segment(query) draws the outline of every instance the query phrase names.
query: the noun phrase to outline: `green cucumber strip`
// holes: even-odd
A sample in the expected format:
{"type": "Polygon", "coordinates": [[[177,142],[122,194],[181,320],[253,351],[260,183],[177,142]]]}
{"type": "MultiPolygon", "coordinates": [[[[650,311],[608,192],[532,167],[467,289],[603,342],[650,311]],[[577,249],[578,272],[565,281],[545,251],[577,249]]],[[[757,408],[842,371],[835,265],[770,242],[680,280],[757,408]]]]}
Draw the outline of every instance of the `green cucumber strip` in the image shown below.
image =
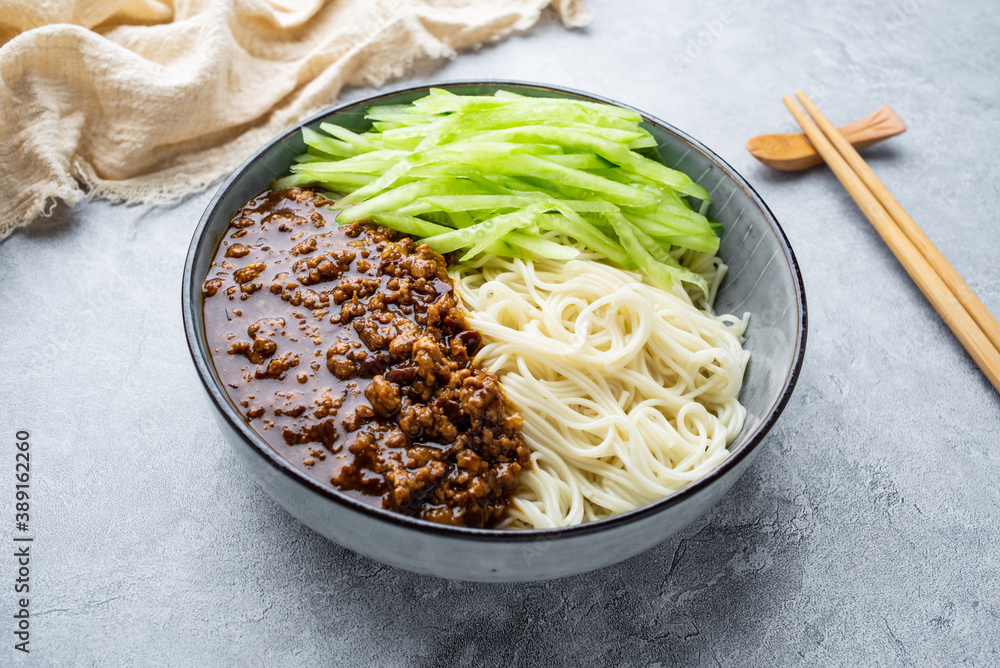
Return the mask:
{"type": "Polygon", "coordinates": [[[383,174],[364,186],[355,191],[342,200],[342,205],[346,207],[365,201],[368,198],[376,195],[390,186],[398,179],[407,173],[412,167],[411,156],[401,160],[391,167],[383,174]]]}
{"type": "Polygon", "coordinates": [[[466,132],[456,137],[456,141],[464,139],[476,139],[484,141],[525,141],[520,138],[535,133],[544,133],[547,129],[557,128],[581,132],[599,138],[623,144],[627,144],[651,136],[640,131],[623,130],[612,128],[602,128],[579,122],[571,121],[550,121],[540,124],[537,121],[503,129],[475,131],[466,132]]]}
{"type": "MultiPolygon", "coordinates": [[[[471,110],[490,109],[513,105],[521,108],[536,109],[546,109],[550,107],[556,107],[560,109],[575,108],[598,115],[629,120],[636,123],[642,120],[638,114],[626,109],[605,104],[565,98],[490,96],[475,96],[457,95],[449,93],[435,94],[432,89],[431,94],[412,103],[422,111],[433,113],[456,112],[467,112],[471,110]]],[[[550,118],[543,114],[540,118],[550,118]]]]}
{"type": "Polygon", "coordinates": [[[366,118],[381,114],[399,114],[417,116],[421,116],[425,114],[411,104],[395,104],[393,105],[375,105],[369,106],[366,110],[366,118]]]}
{"type": "Polygon", "coordinates": [[[526,154],[540,156],[547,156],[562,153],[563,148],[556,144],[535,143],[529,144],[516,142],[486,141],[472,140],[474,141],[453,142],[438,148],[436,152],[427,152],[428,159],[437,158],[441,151],[466,154],[470,152],[482,157],[505,156],[513,154],[526,154]]]}
{"type": "Polygon", "coordinates": [[[645,135],[630,142],[628,145],[630,149],[635,150],[650,148],[657,148],[658,144],[654,137],[647,132],[645,135]]]}
{"type": "Polygon", "coordinates": [[[277,179],[271,182],[270,187],[273,190],[281,190],[289,188],[313,184],[317,182],[306,175],[294,173],[277,179]]]}
{"type": "Polygon", "coordinates": [[[423,113],[407,105],[389,105],[378,107],[370,107],[365,115],[366,119],[373,121],[373,128],[375,122],[382,122],[395,123],[403,127],[417,126],[421,125],[425,126],[435,121],[438,117],[423,113]]]}
{"type": "Polygon", "coordinates": [[[371,182],[374,178],[371,174],[351,173],[340,173],[342,174],[331,175],[315,181],[317,183],[332,191],[344,193],[349,193],[371,182]]]}
{"type": "Polygon", "coordinates": [[[387,148],[395,148],[403,150],[414,151],[427,134],[427,126],[414,126],[388,130],[382,133],[383,144],[387,148]]]}
{"type": "MultiPolygon", "coordinates": [[[[338,223],[343,224],[359,221],[369,217],[375,213],[392,212],[412,203],[419,198],[429,195],[445,193],[449,191],[449,185],[447,181],[441,180],[423,180],[403,185],[386,191],[360,203],[348,206],[342,210],[338,216],[338,223]]],[[[340,201],[341,205],[351,198],[350,194],[340,201]]],[[[361,190],[353,192],[354,196],[361,190]]]]}
{"type": "Polygon", "coordinates": [[[517,209],[526,207],[544,200],[545,196],[540,193],[536,196],[528,195],[485,195],[481,194],[461,195],[451,195],[429,196],[422,199],[422,202],[436,209],[450,213],[465,211],[493,210],[507,208],[517,209]]]}
{"type": "Polygon", "coordinates": [[[442,136],[458,135],[462,133],[505,129],[536,124],[543,118],[546,125],[557,127],[562,124],[580,124],[634,133],[639,129],[637,123],[621,118],[603,115],[585,109],[555,104],[551,104],[543,107],[512,106],[489,110],[469,110],[446,117],[440,124],[443,129],[442,136]]]}
{"type": "MultiPolygon", "coordinates": [[[[352,206],[387,189],[395,182],[415,169],[432,165],[437,162],[448,163],[440,165],[440,173],[457,174],[465,170],[474,171],[483,167],[475,157],[475,154],[465,153],[458,153],[443,147],[439,147],[413,153],[400,160],[379,177],[364,187],[359,189],[344,199],[343,204],[347,206],[352,206]]],[[[502,152],[498,147],[494,147],[498,153],[502,152]]]]}
{"type": "Polygon", "coordinates": [[[629,211],[624,214],[632,223],[639,226],[649,234],[657,238],[672,239],[679,237],[689,237],[693,239],[703,239],[702,243],[698,244],[699,248],[718,247],[719,238],[707,223],[697,224],[679,217],[674,217],[665,219],[658,217],[642,216],[629,211]]]}
{"type": "Polygon", "coordinates": [[[308,152],[297,155],[294,159],[295,163],[292,167],[294,168],[296,164],[314,163],[321,162],[329,162],[331,156],[326,155],[315,152],[308,152]]]}
{"type": "Polygon", "coordinates": [[[657,242],[640,227],[625,219],[631,227],[631,232],[639,242],[649,253],[656,261],[672,266],[677,264],[669,253],[669,245],[665,246],[657,242]]]}
{"type": "Polygon", "coordinates": [[[372,129],[383,135],[387,131],[406,128],[410,126],[394,121],[372,121],[372,129]]]}
{"type": "Polygon", "coordinates": [[[635,229],[623,215],[612,213],[607,216],[624,248],[641,271],[656,283],[665,289],[669,289],[675,279],[691,283],[701,289],[707,297],[708,289],[707,281],[699,275],[678,266],[672,266],[657,260],[644,246],[635,232],[635,229]]]}
{"type": "Polygon", "coordinates": [[[595,226],[587,221],[571,208],[566,207],[560,209],[561,216],[546,217],[546,223],[550,228],[576,240],[595,252],[624,267],[631,269],[637,268],[620,244],[614,241],[595,226]]]}
{"type": "Polygon", "coordinates": [[[603,169],[609,167],[610,163],[595,154],[573,153],[575,154],[556,154],[540,156],[544,159],[566,167],[583,170],[603,169]]]}
{"type": "Polygon", "coordinates": [[[520,100],[528,99],[526,96],[506,90],[500,89],[494,93],[495,97],[511,99],[520,100]]]}
{"type": "Polygon", "coordinates": [[[415,217],[438,211],[438,209],[422,200],[418,200],[400,207],[395,210],[395,213],[402,215],[415,217]]]}
{"type": "Polygon", "coordinates": [[[659,221],[633,215],[625,215],[634,226],[640,229],[646,234],[665,245],[681,245],[700,252],[718,252],[719,239],[713,232],[705,234],[690,234],[676,228],[665,225],[659,221]]]}
{"type": "Polygon", "coordinates": [[[580,254],[578,249],[540,237],[531,236],[514,229],[504,237],[503,241],[510,245],[524,250],[533,255],[541,258],[566,261],[574,259],[580,254]]]}
{"type": "Polygon", "coordinates": [[[675,191],[670,189],[665,189],[661,192],[664,194],[662,195],[660,207],[667,206],[680,210],[681,209],[689,211],[693,211],[688,199],[675,191]]]}
{"type": "Polygon", "coordinates": [[[467,212],[453,212],[448,215],[454,228],[467,228],[479,222],[467,212]]]}
{"type": "Polygon", "coordinates": [[[681,233],[697,235],[715,236],[707,219],[703,215],[685,208],[673,206],[662,201],[659,207],[652,211],[645,214],[645,216],[681,233]]]}
{"type": "Polygon", "coordinates": [[[315,131],[307,127],[303,127],[302,131],[303,141],[311,148],[321,153],[334,157],[349,157],[357,154],[359,150],[355,146],[315,131]]]}
{"type": "Polygon", "coordinates": [[[592,152],[623,168],[668,187],[705,200],[712,201],[706,190],[693,183],[689,177],[681,172],[668,168],[662,164],[633,152],[625,145],[570,128],[538,126],[525,126],[508,130],[502,134],[521,141],[554,144],[579,151],[592,152]]]}
{"type": "Polygon", "coordinates": [[[484,253],[507,257],[511,257],[525,259],[534,259],[534,255],[528,251],[516,246],[510,244],[503,240],[501,240],[484,249],[484,253]]]}
{"type": "Polygon", "coordinates": [[[520,248],[512,245],[501,239],[485,249],[483,253],[507,257],[526,259],[532,259],[535,257],[530,253],[520,248]]]}
{"type": "Polygon", "coordinates": [[[342,160],[336,161],[323,160],[294,165],[291,168],[293,172],[307,172],[319,176],[327,174],[334,174],[342,172],[371,173],[383,172],[408,154],[404,151],[390,150],[378,150],[342,160]]]}
{"type": "Polygon", "coordinates": [[[466,228],[454,230],[443,234],[430,237],[424,239],[435,252],[443,253],[455,251],[460,248],[466,248],[480,246],[487,246],[502,238],[507,233],[514,229],[535,224],[537,212],[529,209],[495,217],[466,228]]]}
{"type": "Polygon", "coordinates": [[[453,222],[450,215],[436,211],[431,211],[421,216],[425,219],[445,227],[452,229],[453,222]]]}
{"type": "Polygon", "coordinates": [[[626,185],[616,183],[581,170],[564,167],[525,153],[508,153],[498,148],[489,147],[482,151],[471,147],[464,151],[452,151],[445,148],[432,150],[413,156],[413,160],[424,164],[447,154],[447,165],[438,169],[451,170],[459,166],[487,174],[489,180],[496,181],[496,176],[520,178],[520,181],[506,181],[505,187],[530,191],[536,191],[540,188],[523,181],[524,177],[564,190],[567,183],[586,190],[601,192],[607,199],[629,201],[641,199],[648,204],[655,204],[655,197],[626,185]]]}
{"type": "Polygon", "coordinates": [[[717,253],[719,225],[704,218],[712,197],[686,175],[634,150],[656,148],[656,143],[638,113],[587,101],[526,97],[502,91],[492,96],[460,96],[435,88],[427,96],[407,105],[377,105],[365,110],[374,130],[360,134],[328,123],[319,124],[324,134],[307,129],[302,132],[309,150],[297,159],[293,174],[274,183],[287,186],[315,183],[346,195],[338,203],[340,224],[368,218],[408,234],[424,238],[437,253],[465,249],[462,261],[483,253],[568,259],[579,251],[556,241],[564,236],[620,265],[639,270],[665,288],[678,279],[707,291],[705,279],[677,264],[677,249],[717,253]],[[693,198],[700,200],[698,213],[692,209],[693,198]]]}
{"type": "Polygon", "coordinates": [[[685,235],[676,235],[669,242],[674,246],[678,246],[688,250],[691,250],[702,253],[710,253],[714,255],[718,252],[719,240],[717,236],[714,241],[701,237],[697,237],[685,235]]]}
{"type": "Polygon", "coordinates": [[[389,213],[377,213],[372,215],[372,219],[381,225],[412,236],[427,237],[450,232],[450,228],[426,221],[415,217],[389,213]]]}
{"type": "Polygon", "coordinates": [[[561,166],[535,156],[526,154],[515,154],[481,159],[472,152],[455,154],[455,160],[463,164],[476,164],[484,171],[525,177],[561,187],[567,185],[600,193],[609,201],[616,203],[646,205],[654,204],[657,200],[647,192],[600,177],[585,171],[561,166]]]}
{"type": "MultiPolygon", "coordinates": [[[[509,230],[498,238],[491,235],[484,235],[483,239],[472,247],[461,257],[459,261],[467,261],[485,252],[496,243],[501,242],[514,246],[510,241],[510,237],[516,230],[509,230]]],[[[530,223],[524,227],[530,230],[531,236],[536,236],[540,233],[536,224],[530,223]]]]}
{"type": "Polygon", "coordinates": [[[378,147],[370,140],[341,126],[328,122],[324,122],[319,125],[321,129],[334,137],[355,147],[363,151],[375,150],[378,147]]]}

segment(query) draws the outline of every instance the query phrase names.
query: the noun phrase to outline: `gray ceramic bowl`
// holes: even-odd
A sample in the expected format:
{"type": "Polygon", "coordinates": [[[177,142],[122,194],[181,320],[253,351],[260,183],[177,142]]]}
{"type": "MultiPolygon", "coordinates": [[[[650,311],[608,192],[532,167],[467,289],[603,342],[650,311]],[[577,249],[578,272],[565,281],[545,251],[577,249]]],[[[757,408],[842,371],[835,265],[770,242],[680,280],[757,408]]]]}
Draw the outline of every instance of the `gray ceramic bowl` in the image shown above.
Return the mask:
{"type": "MultiPolygon", "coordinates": [[[[336,543],[379,561],[416,572],[455,579],[489,581],[524,581],[549,579],[585,572],[629,558],[654,546],[688,524],[724,495],[746,468],[790,397],[803,359],[806,334],[806,306],[801,276],[787,239],[770,211],[749,184],[713,152],[678,130],[646,114],[642,114],[658,143],[664,163],[688,173],[711,192],[715,201],[709,216],[725,224],[720,254],[731,268],[717,296],[716,312],[752,313],[746,344],[751,356],[740,400],[748,410],[745,427],[731,447],[732,456],[704,478],[659,501],[623,515],[588,524],[552,530],[509,531],[456,528],[402,516],[358,502],[306,476],[284,461],[251,429],[225,393],[213,365],[204,334],[201,287],[216,248],[235,210],[287,171],[294,157],[305,149],[298,129],[330,119],[355,130],[367,129],[363,111],[371,104],[406,103],[426,94],[427,86],[393,92],[333,108],[278,136],[247,160],[220,188],[197,227],[187,256],[183,280],[183,315],[189,349],[224,434],[238,456],[263,489],[296,518],[336,543]]],[[[616,103],[576,91],[516,82],[463,82],[438,85],[459,94],[489,94],[500,88],[531,96],[570,97],[616,103]]]]}

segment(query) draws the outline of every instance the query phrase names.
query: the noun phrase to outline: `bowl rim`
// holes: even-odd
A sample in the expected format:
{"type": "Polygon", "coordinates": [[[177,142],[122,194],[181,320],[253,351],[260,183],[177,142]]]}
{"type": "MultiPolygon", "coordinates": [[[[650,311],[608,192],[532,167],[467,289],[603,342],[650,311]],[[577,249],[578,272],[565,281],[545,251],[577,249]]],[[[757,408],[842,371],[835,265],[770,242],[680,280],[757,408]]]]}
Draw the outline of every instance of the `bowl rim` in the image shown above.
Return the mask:
{"type": "Polygon", "coordinates": [[[186,341],[199,377],[216,408],[234,430],[270,465],[289,478],[350,511],[360,512],[376,521],[394,524],[403,529],[420,531],[460,540],[479,540],[516,543],[567,539],[604,531],[643,520],[701,494],[717,483],[760,445],[788,403],[799,376],[804,359],[808,320],[803,279],[798,263],[786,236],[772,212],[745,178],[708,147],[672,125],[633,107],[605,97],[563,86],[504,79],[463,79],[400,87],[329,107],[292,126],[260,147],[226,178],[208,204],[193,234],[185,260],[182,285],[182,312],[186,341]],[[737,452],[733,453],[706,475],[671,494],[639,508],[601,520],[563,527],[515,530],[474,528],[441,524],[393,512],[355,499],[301,472],[283,458],[252,429],[235,410],[216,377],[213,362],[201,354],[196,341],[205,334],[196,327],[193,309],[203,307],[200,299],[196,305],[192,298],[194,261],[211,219],[221,200],[250,166],[263,155],[307,126],[327,117],[353,108],[372,105],[387,97],[439,88],[457,88],[487,86],[536,89],[585,100],[618,106],[638,113],[644,121],[678,137],[714,163],[738,185],[761,211],[776,237],[792,276],[798,317],[792,363],[777,399],[737,452]]]}

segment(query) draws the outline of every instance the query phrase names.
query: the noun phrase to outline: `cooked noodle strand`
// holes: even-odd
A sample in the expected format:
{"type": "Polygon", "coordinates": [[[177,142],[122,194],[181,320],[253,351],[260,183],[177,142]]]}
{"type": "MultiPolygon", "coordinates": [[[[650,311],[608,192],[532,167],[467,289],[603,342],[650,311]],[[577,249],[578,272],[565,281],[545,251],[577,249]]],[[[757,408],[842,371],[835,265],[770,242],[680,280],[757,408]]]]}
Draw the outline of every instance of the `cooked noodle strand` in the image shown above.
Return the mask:
{"type": "MultiPolygon", "coordinates": [[[[671,293],[644,283],[638,274],[612,267],[585,256],[571,262],[511,259],[491,256],[453,269],[457,289],[470,314],[468,323],[482,333],[484,342],[476,360],[497,374],[506,392],[523,416],[522,432],[533,451],[532,469],[521,474],[519,491],[510,510],[506,526],[526,528],[565,526],[626,512],[668,495],[706,474],[728,456],[727,446],[741,431],[746,411],[737,401],[748,356],[739,342],[748,319],[713,315],[698,308],[679,284],[671,293]]],[[[726,267],[715,258],[691,258],[713,279],[712,294],[726,267]]]]}

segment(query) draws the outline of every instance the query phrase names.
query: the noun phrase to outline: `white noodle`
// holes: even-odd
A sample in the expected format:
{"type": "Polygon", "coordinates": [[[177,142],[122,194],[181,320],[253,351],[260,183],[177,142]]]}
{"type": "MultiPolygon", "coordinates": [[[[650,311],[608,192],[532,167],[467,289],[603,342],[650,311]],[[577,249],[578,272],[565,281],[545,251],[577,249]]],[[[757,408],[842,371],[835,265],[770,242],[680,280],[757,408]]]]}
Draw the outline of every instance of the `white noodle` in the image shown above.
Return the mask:
{"type": "MultiPolygon", "coordinates": [[[[748,356],[739,342],[748,320],[701,311],[679,284],[670,293],[643,282],[640,275],[599,263],[592,255],[571,261],[531,261],[490,257],[452,269],[457,288],[469,315],[468,324],[482,333],[484,343],[475,360],[498,375],[507,395],[523,417],[522,433],[532,450],[532,470],[521,473],[520,486],[504,526],[544,528],[582,523],[632,510],[678,490],[709,472],[728,456],[727,446],[741,430],[746,412],[737,401],[748,356]]],[[[698,257],[699,271],[708,276],[712,295],[726,269],[717,258],[698,257]]]]}

